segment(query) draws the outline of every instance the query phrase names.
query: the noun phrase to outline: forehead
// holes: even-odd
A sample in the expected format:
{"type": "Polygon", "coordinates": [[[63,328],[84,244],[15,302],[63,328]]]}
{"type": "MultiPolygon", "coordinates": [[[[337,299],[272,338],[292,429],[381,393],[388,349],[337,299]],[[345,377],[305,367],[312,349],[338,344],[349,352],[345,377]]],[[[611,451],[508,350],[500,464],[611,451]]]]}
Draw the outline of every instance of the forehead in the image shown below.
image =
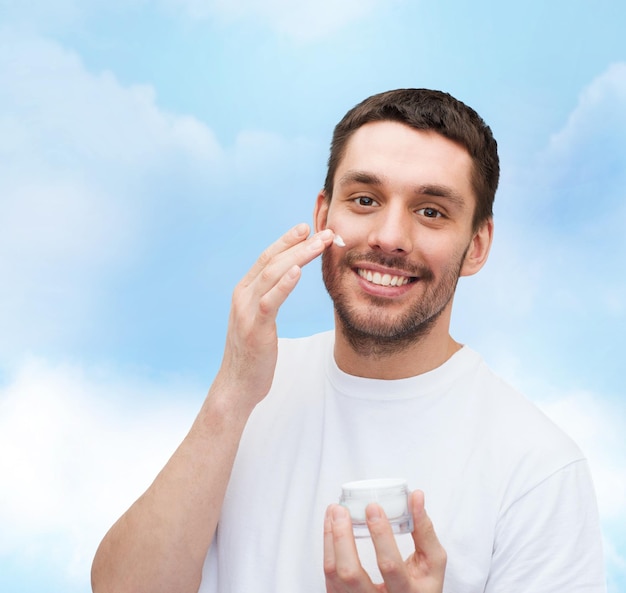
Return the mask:
{"type": "Polygon", "coordinates": [[[433,131],[419,130],[398,122],[390,121],[381,121],[366,124],[357,129],[348,140],[344,154],[336,170],[334,182],[337,189],[354,179],[356,173],[367,173],[382,180],[391,187],[433,185],[450,188],[454,192],[473,200],[472,176],[473,162],[467,150],[459,144],[433,131]]]}

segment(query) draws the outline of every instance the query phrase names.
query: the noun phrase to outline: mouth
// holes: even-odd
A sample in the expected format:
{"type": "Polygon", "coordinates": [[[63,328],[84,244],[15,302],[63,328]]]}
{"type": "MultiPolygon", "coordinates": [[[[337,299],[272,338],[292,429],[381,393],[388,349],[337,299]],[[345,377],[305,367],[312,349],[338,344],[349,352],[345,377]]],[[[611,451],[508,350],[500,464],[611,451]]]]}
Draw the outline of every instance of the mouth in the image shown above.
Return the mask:
{"type": "Polygon", "coordinates": [[[373,271],[360,268],[356,269],[357,274],[364,279],[373,284],[381,286],[403,286],[416,281],[416,277],[388,274],[390,273],[371,272],[373,271]]]}

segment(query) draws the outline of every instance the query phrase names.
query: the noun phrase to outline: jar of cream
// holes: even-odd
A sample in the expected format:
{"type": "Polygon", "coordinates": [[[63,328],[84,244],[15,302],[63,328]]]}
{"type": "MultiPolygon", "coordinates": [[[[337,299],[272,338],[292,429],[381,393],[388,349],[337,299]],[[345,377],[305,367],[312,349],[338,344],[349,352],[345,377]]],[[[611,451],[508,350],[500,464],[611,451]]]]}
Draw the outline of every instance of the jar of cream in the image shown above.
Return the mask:
{"type": "Polygon", "coordinates": [[[374,501],[382,507],[391,525],[393,532],[397,534],[410,533],[413,529],[413,522],[408,503],[409,492],[406,480],[398,479],[372,479],[345,483],[342,487],[342,493],[339,503],[349,510],[352,521],[354,535],[358,538],[369,537],[370,535],[366,520],[366,506],[374,501]]]}

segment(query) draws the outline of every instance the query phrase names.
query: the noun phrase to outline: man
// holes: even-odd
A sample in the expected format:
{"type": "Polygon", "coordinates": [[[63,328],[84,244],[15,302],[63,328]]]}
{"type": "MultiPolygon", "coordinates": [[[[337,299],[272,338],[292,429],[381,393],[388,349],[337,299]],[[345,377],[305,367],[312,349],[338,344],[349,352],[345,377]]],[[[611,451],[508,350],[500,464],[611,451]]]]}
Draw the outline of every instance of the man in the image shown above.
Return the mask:
{"type": "Polygon", "coordinates": [[[411,88],[373,96],[349,111],[334,131],[327,179],[314,208],[315,234],[304,224],[297,225],[266,250],[234,291],[223,362],[191,431],[144,495],[126,512],[105,537],[94,560],[92,577],[94,592],[270,592],[509,593],[603,592],[603,564],[596,506],[586,461],[576,446],[527,401],[490,372],[478,354],[454,341],[448,331],[457,278],[477,273],[487,260],[493,236],[492,205],[500,173],[496,146],[489,128],[473,110],[442,92],[411,88]],[[410,503],[415,526],[412,535],[395,537],[381,507],[373,503],[366,508],[371,540],[354,541],[348,510],[336,504],[342,484],[356,479],[402,477],[414,488],[410,503]],[[298,282],[302,267],[322,254],[323,279],[335,306],[336,331],[296,340],[278,340],[275,321],[278,310],[298,282]],[[338,233],[346,246],[332,242],[338,233]]]}

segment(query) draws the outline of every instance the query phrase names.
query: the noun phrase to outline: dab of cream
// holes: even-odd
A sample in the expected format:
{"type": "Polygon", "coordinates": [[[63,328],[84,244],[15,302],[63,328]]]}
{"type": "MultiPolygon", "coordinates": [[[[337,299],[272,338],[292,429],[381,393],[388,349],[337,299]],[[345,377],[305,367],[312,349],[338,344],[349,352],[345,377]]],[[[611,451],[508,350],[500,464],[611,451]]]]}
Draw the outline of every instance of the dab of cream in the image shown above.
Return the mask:
{"type": "Polygon", "coordinates": [[[336,246],[343,247],[346,245],[344,241],[340,235],[336,234],[333,240],[333,242],[336,246]]]}

